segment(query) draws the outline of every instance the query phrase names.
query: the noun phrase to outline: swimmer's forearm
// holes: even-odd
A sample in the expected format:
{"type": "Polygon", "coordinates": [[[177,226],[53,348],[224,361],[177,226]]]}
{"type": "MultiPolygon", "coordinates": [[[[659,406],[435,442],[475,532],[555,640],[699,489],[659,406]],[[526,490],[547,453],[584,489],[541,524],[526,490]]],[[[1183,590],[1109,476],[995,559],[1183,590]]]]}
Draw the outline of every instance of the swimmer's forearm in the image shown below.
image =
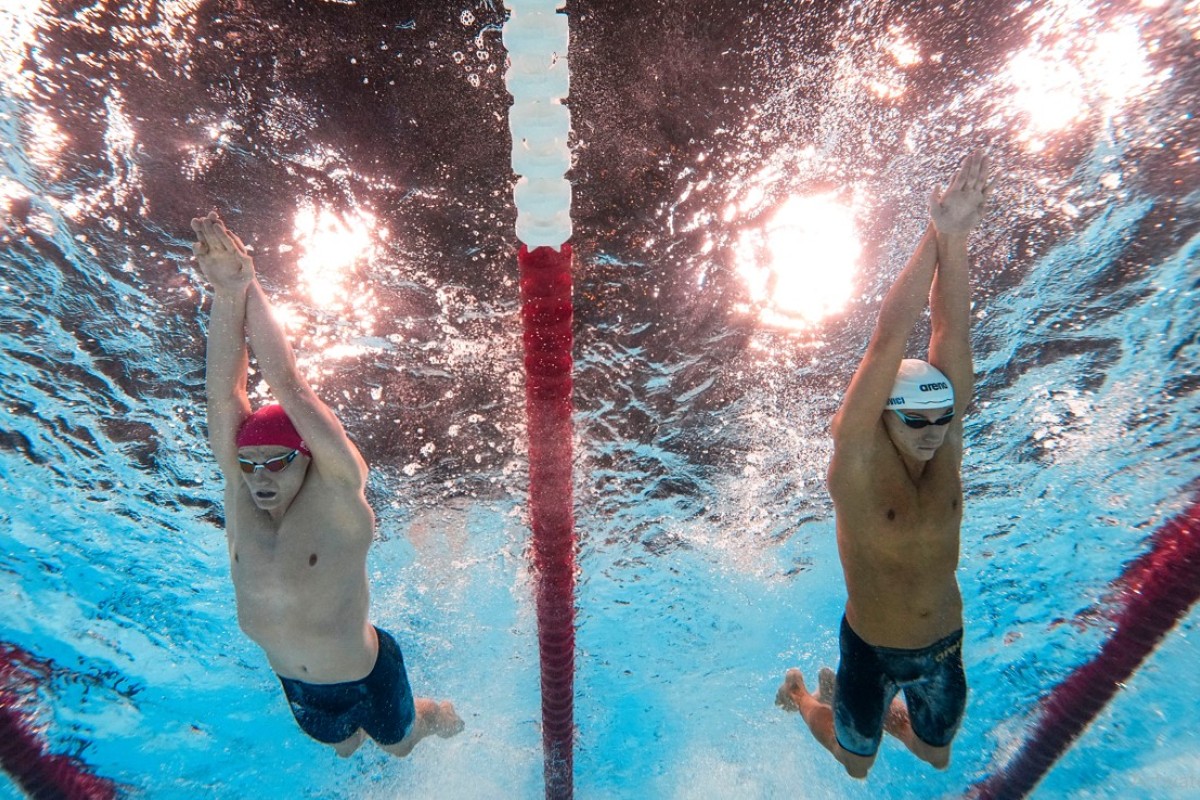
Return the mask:
{"type": "Polygon", "coordinates": [[[937,238],[938,264],[930,298],[931,316],[930,361],[950,377],[957,393],[959,412],[965,410],[973,388],[973,362],[970,344],[970,306],[971,298],[967,236],[938,234],[937,238]]]}
{"type": "Polygon", "coordinates": [[[366,482],[367,468],[359,453],[350,441],[335,414],[320,400],[298,368],[293,349],[282,327],[273,314],[269,300],[256,280],[249,288],[246,326],[250,344],[274,397],[285,409],[316,459],[320,460],[322,473],[331,478],[344,481],[348,487],[361,491],[366,482]]]}
{"type": "Polygon", "coordinates": [[[899,341],[897,368],[903,355],[903,347],[929,301],[929,294],[938,255],[936,234],[931,224],[924,233],[914,253],[889,290],[882,304],[875,334],[876,338],[885,338],[899,341]]]}
{"type": "Polygon", "coordinates": [[[248,357],[245,339],[246,299],[245,286],[235,289],[218,288],[214,295],[208,329],[206,357],[206,392],[208,425],[210,443],[222,466],[232,450],[237,428],[250,410],[246,393],[246,378],[248,357]]]}
{"type": "Polygon", "coordinates": [[[908,337],[926,306],[937,257],[935,237],[931,226],[924,234],[912,256],[889,290],[880,309],[879,318],[864,358],[851,381],[833,425],[835,439],[862,434],[873,430],[904,357],[908,337]]]}
{"type": "Polygon", "coordinates": [[[206,388],[209,398],[234,396],[239,388],[244,392],[245,378],[248,358],[244,330],[246,310],[246,294],[244,290],[238,291],[218,291],[214,296],[209,324],[206,357],[206,388]]]}
{"type": "Polygon", "coordinates": [[[966,236],[951,236],[937,235],[938,265],[931,295],[931,308],[933,328],[936,334],[940,330],[945,336],[952,336],[965,345],[969,343],[970,307],[970,284],[966,236]]]}
{"type": "Polygon", "coordinates": [[[246,327],[250,345],[266,380],[277,400],[284,403],[282,395],[309,389],[307,382],[299,371],[293,349],[274,313],[269,300],[258,281],[254,281],[249,286],[247,295],[246,327]]]}

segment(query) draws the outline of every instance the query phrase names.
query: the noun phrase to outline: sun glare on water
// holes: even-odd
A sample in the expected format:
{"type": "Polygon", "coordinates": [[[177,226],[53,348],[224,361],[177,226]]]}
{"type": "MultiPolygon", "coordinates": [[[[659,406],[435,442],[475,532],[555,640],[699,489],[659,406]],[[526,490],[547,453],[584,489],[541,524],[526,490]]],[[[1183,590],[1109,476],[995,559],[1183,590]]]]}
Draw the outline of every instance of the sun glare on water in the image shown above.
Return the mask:
{"type": "Polygon", "coordinates": [[[298,210],[294,225],[295,238],[302,251],[297,261],[301,283],[313,304],[325,311],[365,311],[370,299],[370,293],[356,277],[357,270],[377,254],[376,239],[386,239],[386,230],[376,227],[376,217],[359,209],[341,215],[328,209],[305,206],[298,210]]]}
{"type": "Polygon", "coordinates": [[[851,209],[832,195],[792,196],[778,209],[764,228],[744,233],[739,246],[739,269],[747,284],[751,301],[758,310],[761,321],[772,326],[796,330],[812,327],[845,307],[853,292],[861,248],[851,209]]]}
{"type": "Polygon", "coordinates": [[[1091,115],[1098,114],[1108,121],[1154,88],[1162,77],[1151,72],[1135,18],[1131,17],[1112,21],[1103,29],[1088,15],[1054,15],[1055,7],[1048,10],[1030,45],[1011,59],[1008,65],[1006,78],[1013,91],[1012,107],[1025,118],[1023,128],[1019,135],[1033,151],[1041,150],[1055,133],[1071,128],[1091,115]]]}

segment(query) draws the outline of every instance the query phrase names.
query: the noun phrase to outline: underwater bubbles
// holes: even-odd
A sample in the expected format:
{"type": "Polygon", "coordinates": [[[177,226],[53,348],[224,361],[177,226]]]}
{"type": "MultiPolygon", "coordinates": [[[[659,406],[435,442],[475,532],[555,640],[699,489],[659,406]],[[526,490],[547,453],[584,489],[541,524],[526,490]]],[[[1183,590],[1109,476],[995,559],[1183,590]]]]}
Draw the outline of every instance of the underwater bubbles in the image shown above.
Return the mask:
{"type": "Polygon", "coordinates": [[[1049,137],[1073,127],[1097,112],[1107,121],[1119,115],[1125,107],[1151,91],[1163,76],[1151,74],[1144,43],[1138,29],[1139,18],[1133,17],[1119,18],[1104,26],[1091,19],[1050,17],[1042,21],[1029,46],[1012,56],[1002,79],[1012,90],[1010,110],[1023,119],[1024,124],[1017,135],[1034,152],[1044,149],[1049,137]]]}

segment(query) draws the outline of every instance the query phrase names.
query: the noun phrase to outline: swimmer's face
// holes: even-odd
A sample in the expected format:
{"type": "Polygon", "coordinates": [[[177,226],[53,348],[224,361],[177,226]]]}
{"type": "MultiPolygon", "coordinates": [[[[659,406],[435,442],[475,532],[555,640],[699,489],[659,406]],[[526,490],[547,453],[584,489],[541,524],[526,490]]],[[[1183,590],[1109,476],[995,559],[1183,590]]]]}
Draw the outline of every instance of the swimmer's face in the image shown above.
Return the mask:
{"type": "Polygon", "coordinates": [[[258,508],[276,515],[281,514],[288,508],[302,487],[311,459],[304,454],[287,447],[275,445],[262,445],[238,448],[238,458],[243,461],[241,476],[249,491],[253,501],[258,508]],[[247,461],[259,466],[250,466],[252,472],[245,472],[247,461]],[[271,471],[270,466],[285,465],[277,471],[271,471]]]}
{"type": "Polygon", "coordinates": [[[917,460],[924,461],[930,460],[945,440],[949,427],[947,416],[953,414],[953,406],[934,409],[903,409],[903,417],[892,410],[885,410],[883,417],[885,427],[891,439],[901,453],[917,460]],[[922,419],[934,424],[925,425],[919,428],[914,428],[904,422],[905,417],[919,425],[922,419]]]}

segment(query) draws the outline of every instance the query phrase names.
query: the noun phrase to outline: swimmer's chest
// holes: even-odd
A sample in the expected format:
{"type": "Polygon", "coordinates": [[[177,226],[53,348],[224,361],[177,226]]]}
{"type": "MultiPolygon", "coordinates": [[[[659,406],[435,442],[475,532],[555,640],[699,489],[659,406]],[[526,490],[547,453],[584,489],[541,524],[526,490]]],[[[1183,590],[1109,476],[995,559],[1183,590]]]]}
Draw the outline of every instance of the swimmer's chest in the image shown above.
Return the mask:
{"type": "Polygon", "coordinates": [[[330,513],[328,508],[298,498],[283,519],[277,525],[246,496],[235,501],[227,516],[231,572],[239,593],[243,588],[278,589],[289,585],[300,586],[334,578],[344,570],[361,569],[370,540],[370,522],[365,533],[354,529],[358,526],[344,518],[330,513]]]}
{"type": "Polygon", "coordinates": [[[956,532],[962,517],[962,499],[961,482],[956,471],[940,469],[935,473],[932,466],[918,482],[911,481],[899,470],[880,476],[876,491],[861,507],[861,512],[869,517],[866,521],[870,527],[879,529],[883,533],[902,535],[909,532],[916,534],[923,532],[934,533],[951,528],[956,532]]]}
{"type": "Polygon", "coordinates": [[[834,498],[838,519],[839,538],[849,539],[856,547],[895,552],[899,555],[913,547],[957,548],[962,516],[962,488],[957,466],[952,460],[934,458],[917,481],[912,480],[899,460],[884,462],[863,482],[842,491],[834,498]]]}

